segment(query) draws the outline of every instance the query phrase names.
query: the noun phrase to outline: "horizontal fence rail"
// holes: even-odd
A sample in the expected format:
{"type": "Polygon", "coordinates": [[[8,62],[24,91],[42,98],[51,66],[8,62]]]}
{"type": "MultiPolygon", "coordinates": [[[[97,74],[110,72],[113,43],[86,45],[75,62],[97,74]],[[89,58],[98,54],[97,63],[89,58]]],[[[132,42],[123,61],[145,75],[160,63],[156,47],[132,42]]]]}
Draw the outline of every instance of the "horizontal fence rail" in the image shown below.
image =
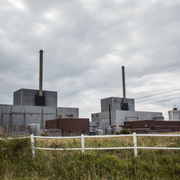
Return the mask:
{"type": "MultiPolygon", "coordinates": [[[[31,143],[32,153],[33,157],[35,157],[35,150],[80,150],[83,152],[86,150],[108,150],[127,149],[134,149],[134,155],[137,156],[138,156],[138,154],[137,150],[140,149],[148,149],[167,150],[180,150],[180,147],[138,147],[137,144],[137,137],[143,137],[141,136],[148,137],[180,137],[180,134],[140,134],[132,133],[134,134],[122,135],[107,135],[101,136],[103,135],[97,136],[84,136],[84,134],[80,135],[82,136],[63,137],[58,137],[40,136],[35,136],[32,134],[31,136],[12,138],[13,137],[5,138],[0,138],[0,140],[5,140],[20,139],[29,138],[31,139],[31,143]],[[133,145],[135,146],[129,147],[99,147],[95,148],[91,147],[85,147],[85,138],[105,138],[107,137],[119,137],[117,138],[126,137],[133,137],[133,145]],[[49,148],[39,147],[35,147],[34,143],[34,139],[36,138],[41,139],[81,139],[81,148],[49,148]]],[[[4,150],[6,149],[2,149],[0,150],[4,150]]]]}
{"type": "Polygon", "coordinates": [[[0,138],[0,140],[8,140],[17,139],[21,139],[30,138],[30,136],[26,136],[24,137],[20,137],[14,138],[10,137],[6,138],[0,138]]]}
{"type": "Polygon", "coordinates": [[[86,150],[109,150],[126,149],[134,149],[134,156],[137,157],[138,155],[137,149],[151,149],[168,150],[180,150],[180,147],[138,147],[137,144],[137,137],[143,136],[147,136],[152,137],[152,136],[157,137],[180,137],[180,134],[140,134],[132,133],[134,134],[122,135],[107,135],[101,136],[103,135],[97,136],[84,136],[84,134],[80,135],[82,136],[63,137],[57,137],[39,136],[34,136],[32,133],[31,137],[31,141],[32,153],[33,157],[35,157],[35,149],[38,150],[80,150],[83,152],[86,150]],[[105,138],[108,137],[120,137],[118,138],[125,137],[133,137],[133,147],[100,147],[96,148],[88,147],[90,148],[85,147],[85,138],[105,138]],[[35,147],[34,144],[34,140],[35,138],[48,139],[70,139],[81,138],[81,148],[51,148],[35,147]]]}
{"type": "MultiPolygon", "coordinates": [[[[0,138],[0,140],[9,140],[7,141],[15,139],[20,139],[31,138],[31,136],[26,136],[24,137],[20,137],[14,138],[10,137],[6,138],[0,138]]],[[[6,150],[8,149],[6,148],[2,148],[1,150],[0,148],[1,151],[6,150]]]]}

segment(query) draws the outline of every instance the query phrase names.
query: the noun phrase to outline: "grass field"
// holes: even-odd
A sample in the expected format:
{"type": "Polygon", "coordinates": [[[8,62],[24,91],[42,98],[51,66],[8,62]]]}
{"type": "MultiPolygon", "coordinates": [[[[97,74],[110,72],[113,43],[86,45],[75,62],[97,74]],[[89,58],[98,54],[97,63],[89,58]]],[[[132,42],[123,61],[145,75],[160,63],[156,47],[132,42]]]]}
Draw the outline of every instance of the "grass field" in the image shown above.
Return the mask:
{"type": "MultiPolygon", "coordinates": [[[[4,180],[15,179],[39,179],[47,180],[60,179],[77,179],[88,180],[93,179],[97,180],[120,179],[180,179],[180,150],[138,150],[138,157],[134,158],[134,150],[108,150],[104,151],[100,150],[90,151],[86,151],[83,153],[80,151],[54,151],[36,150],[36,156],[34,159],[31,154],[30,143],[30,139],[14,139],[16,140],[0,141],[0,179],[4,180]]],[[[132,137],[116,137],[110,138],[104,137],[106,138],[85,138],[85,147],[108,147],[129,146],[133,146],[133,142],[132,137]]],[[[180,137],[137,137],[138,146],[147,146],[170,147],[180,147],[180,137]]],[[[81,147],[81,143],[80,139],[64,139],[60,140],[54,139],[36,139],[35,143],[36,147],[72,148],[81,147]]]]}

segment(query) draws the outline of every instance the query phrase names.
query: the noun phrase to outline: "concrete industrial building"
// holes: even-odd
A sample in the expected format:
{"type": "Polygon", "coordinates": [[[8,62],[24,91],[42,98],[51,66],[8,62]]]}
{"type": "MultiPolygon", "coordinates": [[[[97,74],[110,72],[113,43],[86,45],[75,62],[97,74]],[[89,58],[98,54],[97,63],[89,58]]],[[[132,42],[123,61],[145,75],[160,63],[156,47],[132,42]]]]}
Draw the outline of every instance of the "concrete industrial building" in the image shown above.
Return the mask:
{"type": "Polygon", "coordinates": [[[119,97],[111,97],[103,99],[101,99],[101,112],[97,113],[92,113],[91,116],[92,122],[94,122],[97,124],[99,124],[99,127],[103,128],[103,132],[105,133],[105,129],[109,127],[109,126],[114,127],[123,127],[125,121],[131,121],[150,120],[164,120],[164,117],[163,117],[161,112],[149,112],[139,111],[135,111],[135,103],[134,99],[126,98],[125,86],[125,82],[124,67],[122,67],[122,72],[123,92],[123,98],[119,97]]]}
{"type": "MultiPolygon", "coordinates": [[[[13,100],[13,104],[16,105],[25,105],[38,106],[37,98],[39,93],[39,90],[25,89],[20,89],[15,92],[14,91],[13,100]]],[[[53,91],[44,91],[42,92],[44,97],[45,101],[43,106],[53,107],[57,107],[57,92],[53,91]]]]}
{"type": "Polygon", "coordinates": [[[13,132],[15,128],[16,129],[23,129],[25,134],[27,125],[30,124],[34,123],[36,124],[40,124],[40,129],[45,129],[45,123],[47,120],[56,119],[66,116],[68,116],[72,118],[79,118],[79,109],[75,108],[57,107],[57,92],[51,91],[43,91],[43,52],[44,51],[40,50],[40,65],[39,86],[39,90],[25,89],[19,89],[18,91],[14,92],[13,99],[13,105],[8,105],[0,104],[0,126],[3,133],[5,133],[5,129],[6,129],[6,133],[13,132]],[[17,127],[21,126],[21,128],[17,127]]]}
{"type": "Polygon", "coordinates": [[[156,120],[161,119],[159,120],[164,120],[164,119],[161,112],[149,112],[139,111],[135,111],[134,100],[135,99],[128,99],[127,97],[128,106],[129,110],[122,110],[121,107],[122,102],[123,98],[115,97],[109,97],[111,98],[102,99],[101,102],[101,112],[99,113],[95,113],[91,114],[92,122],[95,122],[99,124],[99,127],[102,127],[105,133],[105,129],[110,126],[114,127],[118,126],[123,127],[124,123],[124,121],[131,121],[150,120],[156,120]],[[111,109],[109,112],[109,104],[111,105],[111,109]]]}

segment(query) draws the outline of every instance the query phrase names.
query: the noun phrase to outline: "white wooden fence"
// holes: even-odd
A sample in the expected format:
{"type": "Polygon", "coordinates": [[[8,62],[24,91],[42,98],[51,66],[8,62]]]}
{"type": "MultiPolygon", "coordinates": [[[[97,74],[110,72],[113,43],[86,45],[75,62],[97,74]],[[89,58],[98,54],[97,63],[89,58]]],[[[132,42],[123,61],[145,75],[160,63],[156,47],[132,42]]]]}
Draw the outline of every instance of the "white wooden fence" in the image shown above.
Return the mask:
{"type": "Polygon", "coordinates": [[[161,136],[168,137],[180,137],[180,134],[140,134],[132,133],[134,134],[122,135],[107,135],[101,136],[103,135],[97,136],[84,136],[84,134],[80,135],[82,136],[58,137],[40,136],[34,136],[32,133],[31,138],[32,154],[34,158],[35,156],[35,149],[40,150],[80,150],[83,152],[86,150],[105,150],[129,149],[134,149],[134,156],[137,157],[138,155],[137,149],[158,149],[175,150],[180,150],[180,147],[138,147],[137,144],[137,136],[148,136],[163,137],[161,136]],[[129,136],[133,137],[133,142],[134,146],[132,147],[102,147],[94,148],[88,147],[90,148],[85,148],[85,138],[97,138],[116,137],[120,137],[118,138],[125,137],[131,137],[129,136]],[[34,138],[38,138],[49,139],[47,138],[56,139],[64,139],[81,138],[81,148],[49,148],[35,147],[34,144],[34,138]]]}

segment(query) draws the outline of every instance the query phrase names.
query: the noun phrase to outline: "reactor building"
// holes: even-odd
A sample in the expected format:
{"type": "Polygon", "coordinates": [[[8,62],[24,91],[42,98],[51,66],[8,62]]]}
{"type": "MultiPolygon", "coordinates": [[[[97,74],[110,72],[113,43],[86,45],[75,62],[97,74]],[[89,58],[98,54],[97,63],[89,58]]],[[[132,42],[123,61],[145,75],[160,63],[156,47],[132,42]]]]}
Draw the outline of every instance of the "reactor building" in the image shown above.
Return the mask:
{"type": "MultiPolygon", "coordinates": [[[[123,93],[123,97],[111,97],[103,99],[101,99],[101,112],[97,113],[92,113],[91,116],[91,124],[95,125],[100,128],[101,128],[103,133],[107,133],[113,130],[113,128],[118,130],[118,131],[122,129],[124,126],[124,122],[129,121],[151,120],[160,120],[160,121],[164,120],[164,117],[163,117],[161,112],[153,112],[135,111],[135,100],[130,98],[126,98],[125,83],[125,77],[124,66],[122,66],[122,73],[123,93]],[[106,131],[107,128],[107,132],[106,131]]],[[[95,133],[96,128],[93,128],[95,133]]],[[[93,131],[91,131],[91,134],[93,134],[93,131]]],[[[115,133],[115,131],[112,132],[115,133]]]]}
{"type": "Polygon", "coordinates": [[[39,90],[27,89],[20,89],[14,92],[13,97],[13,104],[11,105],[0,104],[0,134],[9,133],[15,131],[22,131],[21,133],[24,134],[23,131],[27,131],[26,130],[28,125],[31,124],[35,123],[40,125],[40,129],[45,129],[45,124],[47,120],[58,119],[62,117],[79,118],[79,109],[77,108],[58,107],[57,104],[58,104],[57,99],[57,92],[53,91],[47,91],[43,90],[43,50],[39,50],[40,55],[40,59],[39,82],[39,90]]]}

